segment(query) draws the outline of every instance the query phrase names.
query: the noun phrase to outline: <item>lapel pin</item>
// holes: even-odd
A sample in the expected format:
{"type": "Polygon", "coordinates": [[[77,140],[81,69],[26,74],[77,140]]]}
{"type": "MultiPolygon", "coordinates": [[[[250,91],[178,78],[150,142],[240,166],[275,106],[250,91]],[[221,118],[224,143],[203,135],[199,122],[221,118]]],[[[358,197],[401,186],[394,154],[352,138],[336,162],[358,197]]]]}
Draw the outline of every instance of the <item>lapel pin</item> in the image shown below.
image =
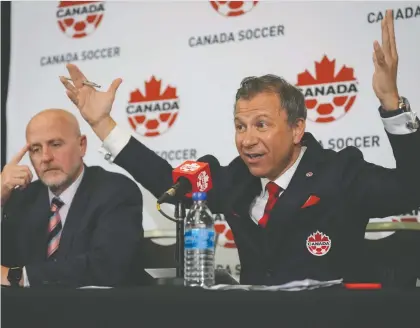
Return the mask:
{"type": "Polygon", "coordinates": [[[310,177],[313,176],[313,172],[307,172],[306,175],[306,177],[310,177]]]}

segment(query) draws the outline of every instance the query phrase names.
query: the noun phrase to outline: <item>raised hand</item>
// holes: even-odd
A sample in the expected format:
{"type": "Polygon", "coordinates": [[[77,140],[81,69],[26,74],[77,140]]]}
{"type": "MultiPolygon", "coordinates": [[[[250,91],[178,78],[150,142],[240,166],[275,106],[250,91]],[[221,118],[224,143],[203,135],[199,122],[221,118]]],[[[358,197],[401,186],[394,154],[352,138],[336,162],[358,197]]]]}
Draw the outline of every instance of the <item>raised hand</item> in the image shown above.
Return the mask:
{"type": "Polygon", "coordinates": [[[60,75],[60,80],[67,90],[66,91],[67,95],[79,110],[82,116],[93,129],[98,136],[103,140],[109,133],[115,123],[110,116],[110,114],[117,90],[122,82],[119,78],[114,80],[106,92],[97,91],[94,87],[84,85],[83,82],[88,80],[76,65],[72,64],[66,64],[67,68],[73,83],[72,83],[60,75]]]}
{"type": "Polygon", "coordinates": [[[375,68],[373,76],[373,88],[376,95],[381,103],[382,107],[386,110],[393,110],[398,109],[398,103],[399,97],[397,85],[398,54],[397,52],[394,27],[394,23],[391,10],[387,10],[384,18],[381,23],[382,33],[382,47],[377,40],[374,43],[374,47],[373,60],[375,68]]]}
{"type": "Polygon", "coordinates": [[[29,167],[25,165],[19,165],[19,163],[29,149],[29,145],[25,145],[12,159],[10,162],[5,165],[1,174],[1,207],[5,204],[9,198],[13,190],[18,187],[22,188],[26,188],[27,185],[31,183],[33,177],[31,171],[29,167]]]}

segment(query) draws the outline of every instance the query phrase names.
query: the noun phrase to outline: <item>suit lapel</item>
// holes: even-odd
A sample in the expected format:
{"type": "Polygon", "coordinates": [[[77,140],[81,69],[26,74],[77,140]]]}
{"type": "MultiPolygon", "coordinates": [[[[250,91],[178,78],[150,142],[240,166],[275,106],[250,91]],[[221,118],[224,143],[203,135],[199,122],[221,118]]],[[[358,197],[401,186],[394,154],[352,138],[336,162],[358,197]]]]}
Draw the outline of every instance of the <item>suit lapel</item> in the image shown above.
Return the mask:
{"type": "Polygon", "coordinates": [[[60,242],[59,248],[57,254],[58,257],[65,257],[71,248],[72,243],[77,232],[82,228],[81,223],[85,218],[84,213],[86,212],[87,204],[89,203],[90,195],[89,191],[91,183],[94,183],[91,180],[89,167],[85,166],[85,172],[79,187],[76,192],[67,215],[65,223],[61,237],[60,242]]]}
{"type": "Polygon", "coordinates": [[[52,214],[50,207],[50,203],[48,194],[48,190],[44,185],[40,185],[39,192],[37,192],[33,203],[29,206],[25,212],[25,233],[21,235],[24,239],[18,244],[22,245],[26,245],[25,250],[25,261],[29,260],[34,262],[41,261],[45,261],[47,253],[48,229],[48,225],[49,219],[52,214]]]}
{"type": "Polygon", "coordinates": [[[278,231],[284,231],[284,226],[296,219],[296,214],[305,202],[314,191],[315,182],[317,179],[317,175],[320,167],[319,163],[322,162],[322,148],[310,133],[306,133],[302,144],[308,146],[287,188],[277,201],[271,213],[270,218],[266,226],[266,230],[270,231],[271,230],[278,234],[278,231]],[[283,225],[283,228],[278,227],[283,225]]]}
{"type": "Polygon", "coordinates": [[[231,208],[233,213],[241,217],[249,217],[250,205],[255,197],[261,192],[261,183],[260,179],[253,176],[250,174],[245,177],[242,183],[233,191],[230,203],[231,203],[231,208]]]}
{"type": "Polygon", "coordinates": [[[250,205],[255,197],[261,192],[261,184],[260,179],[253,176],[247,170],[247,174],[243,177],[243,182],[233,188],[229,201],[228,214],[230,218],[229,224],[235,235],[239,234],[238,239],[244,240],[249,248],[252,249],[257,256],[262,256],[260,245],[260,239],[259,228],[251,218],[250,215],[250,205]]]}
{"type": "Polygon", "coordinates": [[[254,177],[247,169],[244,175],[243,182],[233,188],[229,202],[228,212],[231,218],[230,224],[232,229],[237,226],[236,232],[240,232],[243,238],[246,238],[250,247],[264,259],[269,258],[270,254],[269,250],[273,249],[269,240],[280,241],[279,234],[287,233],[286,226],[296,218],[296,214],[311,194],[313,194],[316,178],[321,166],[320,164],[323,160],[323,149],[316,139],[309,133],[306,132],[302,140],[302,145],[307,146],[305,153],[300,162],[287,188],[276,203],[271,213],[269,221],[264,229],[259,228],[250,217],[250,206],[257,195],[261,193],[262,188],[260,178],[254,177]]]}

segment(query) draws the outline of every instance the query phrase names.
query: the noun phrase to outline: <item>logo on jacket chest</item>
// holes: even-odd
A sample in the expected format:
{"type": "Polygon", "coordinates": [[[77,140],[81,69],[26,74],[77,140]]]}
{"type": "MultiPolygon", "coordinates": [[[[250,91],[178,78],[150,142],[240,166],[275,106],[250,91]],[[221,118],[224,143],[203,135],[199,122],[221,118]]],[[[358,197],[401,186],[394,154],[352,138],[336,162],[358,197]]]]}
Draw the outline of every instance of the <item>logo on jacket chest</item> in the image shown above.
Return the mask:
{"type": "Polygon", "coordinates": [[[321,232],[317,231],[313,233],[307,238],[306,243],[307,248],[311,254],[315,255],[316,256],[322,256],[328,253],[331,247],[331,241],[329,237],[325,234],[321,232]]]}

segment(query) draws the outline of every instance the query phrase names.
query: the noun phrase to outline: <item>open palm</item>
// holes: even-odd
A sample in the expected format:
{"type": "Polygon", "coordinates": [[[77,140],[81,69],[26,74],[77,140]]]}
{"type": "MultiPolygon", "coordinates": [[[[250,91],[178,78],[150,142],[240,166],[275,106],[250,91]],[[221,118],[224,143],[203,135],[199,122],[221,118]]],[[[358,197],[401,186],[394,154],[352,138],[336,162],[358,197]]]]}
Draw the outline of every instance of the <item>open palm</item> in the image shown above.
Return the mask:
{"type": "Polygon", "coordinates": [[[373,84],[373,88],[384,109],[396,109],[398,105],[397,70],[398,72],[398,55],[397,51],[393,19],[391,10],[387,10],[386,14],[381,23],[382,35],[382,46],[376,40],[374,43],[374,49],[373,58],[375,69],[372,82],[373,84]]]}
{"type": "Polygon", "coordinates": [[[72,64],[67,64],[67,68],[73,84],[64,77],[60,77],[60,80],[67,90],[66,92],[71,101],[76,105],[84,119],[92,126],[97,124],[105,118],[109,117],[115,97],[116,92],[122,81],[121,79],[114,80],[108,90],[104,92],[97,91],[94,87],[85,85],[83,82],[88,80],[76,65],[72,64]]]}

